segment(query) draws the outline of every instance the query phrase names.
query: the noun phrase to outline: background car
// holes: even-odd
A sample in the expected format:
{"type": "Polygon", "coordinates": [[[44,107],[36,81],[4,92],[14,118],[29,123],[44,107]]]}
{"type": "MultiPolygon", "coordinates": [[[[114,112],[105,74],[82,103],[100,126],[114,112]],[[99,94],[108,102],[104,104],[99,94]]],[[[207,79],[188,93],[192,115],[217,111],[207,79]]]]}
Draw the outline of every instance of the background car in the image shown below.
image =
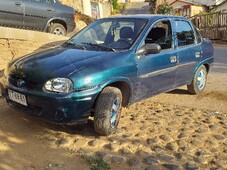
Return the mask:
{"type": "Polygon", "coordinates": [[[172,90],[183,85],[187,85],[189,94],[198,94],[203,92],[206,86],[207,76],[212,66],[214,60],[213,55],[213,47],[210,40],[202,38],[198,31],[188,19],[183,17],[155,15],[132,15],[130,16],[120,16],[107,18],[95,21],[70,39],[70,40],[60,46],[38,53],[29,55],[13,61],[9,65],[5,70],[4,76],[0,80],[0,86],[2,94],[8,103],[16,108],[24,107],[22,108],[32,111],[32,113],[56,123],[73,125],[77,123],[86,122],[89,116],[94,116],[94,125],[96,132],[102,135],[110,135],[116,131],[121,115],[121,108],[146,98],[165,92],[172,90]]]}
{"type": "Polygon", "coordinates": [[[74,30],[75,26],[74,17],[74,9],[68,6],[66,6],[60,3],[59,0],[0,0],[0,26],[7,26],[21,28],[37,30],[44,31],[52,33],[61,35],[65,35],[70,32],[74,30]]]}

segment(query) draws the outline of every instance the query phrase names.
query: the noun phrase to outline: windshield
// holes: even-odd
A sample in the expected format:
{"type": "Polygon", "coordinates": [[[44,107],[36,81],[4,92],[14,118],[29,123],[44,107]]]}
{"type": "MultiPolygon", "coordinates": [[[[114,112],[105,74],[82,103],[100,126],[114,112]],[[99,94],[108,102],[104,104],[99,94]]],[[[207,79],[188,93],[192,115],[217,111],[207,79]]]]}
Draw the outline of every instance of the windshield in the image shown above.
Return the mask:
{"type": "Polygon", "coordinates": [[[104,19],[96,21],[90,25],[70,39],[67,43],[71,45],[75,45],[78,48],[90,50],[111,51],[122,50],[126,50],[130,48],[133,44],[145,26],[147,22],[147,20],[145,19],[131,18],[111,18],[107,19],[104,19]]]}

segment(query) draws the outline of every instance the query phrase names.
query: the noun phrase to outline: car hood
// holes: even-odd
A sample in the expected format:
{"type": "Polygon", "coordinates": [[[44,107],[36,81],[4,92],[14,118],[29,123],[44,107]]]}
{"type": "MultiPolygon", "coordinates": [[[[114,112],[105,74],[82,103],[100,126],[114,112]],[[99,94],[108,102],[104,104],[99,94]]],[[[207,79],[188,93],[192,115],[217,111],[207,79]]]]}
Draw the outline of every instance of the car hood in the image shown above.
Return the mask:
{"type": "Polygon", "coordinates": [[[123,52],[101,51],[90,51],[84,50],[74,49],[63,47],[57,47],[41,52],[32,54],[21,58],[17,60],[11,65],[9,69],[9,73],[21,78],[34,82],[43,83],[52,78],[59,77],[67,77],[71,78],[75,76],[76,73],[78,77],[87,74],[92,74],[98,70],[102,70],[107,68],[105,67],[110,67],[111,63],[110,60],[121,53],[121,57],[123,52]],[[105,64],[108,62],[110,64],[105,64]],[[84,73],[81,75],[82,71],[84,73]]]}

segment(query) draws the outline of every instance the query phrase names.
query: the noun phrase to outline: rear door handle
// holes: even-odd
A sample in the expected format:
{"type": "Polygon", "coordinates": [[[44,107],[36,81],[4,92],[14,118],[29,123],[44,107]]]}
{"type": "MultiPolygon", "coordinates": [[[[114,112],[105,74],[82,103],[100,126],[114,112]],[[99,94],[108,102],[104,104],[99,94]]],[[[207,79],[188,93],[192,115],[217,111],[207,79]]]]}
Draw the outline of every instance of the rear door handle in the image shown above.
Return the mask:
{"type": "Polygon", "coordinates": [[[176,63],[177,61],[177,57],[175,56],[171,56],[170,59],[171,64],[172,63],[176,63]]]}
{"type": "Polygon", "coordinates": [[[16,7],[17,6],[21,6],[21,3],[19,2],[15,2],[16,7]]]}
{"type": "Polygon", "coordinates": [[[54,10],[50,9],[45,10],[48,12],[52,12],[54,10]]]}

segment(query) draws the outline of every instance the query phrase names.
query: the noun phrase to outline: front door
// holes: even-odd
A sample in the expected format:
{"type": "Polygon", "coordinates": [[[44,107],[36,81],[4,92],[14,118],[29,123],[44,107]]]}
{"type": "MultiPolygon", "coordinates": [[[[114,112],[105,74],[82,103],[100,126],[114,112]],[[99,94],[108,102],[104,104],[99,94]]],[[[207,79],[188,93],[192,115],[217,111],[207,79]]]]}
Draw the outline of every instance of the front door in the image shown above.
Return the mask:
{"type": "Polygon", "coordinates": [[[0,21],[1,25],[12,26],[16,27],[20,27],[23,26],[23,21],[24,9],[24,5],[23,0],[0,0],[0,21]]]}
{"type": "Polygon", "coordinates": [[[161,92],[167,91],[173,88],[177,71],[176,67],[177,63],[177,54],[173,47],[173,40],[171,22],[168,20],[164,20],[158,22],[152,27],[143,43],[155,43],[160,45],[162,49],[160,53],[156,54],[150,54],[141,56],[137,56],[138,72],[138,80],[135,95],[136,99],[142,99],[161,92]]]}
{"type": "Polygon", "coordinates": [[[54,16],[54,10],[55,10],[53,6],[53,0],[25,0],[25,10],[24,25],[29,28],[34,29],[44,30],[48,21],[54,16]]]}
{"type": "Polygon", "coordinates": [[[178,57],[178,70],[177,75],[176,82],[175,82],[177,86],[188,84],[191,82],[194,74],[194,72],[198,64],[201,60],[202,55],[201,50],[200,44],[201,43],[196,40],[197,35],[195,35],[192,25],[188,22],[184,20],[176,20],[174,23],[176,31],[176,42],[178,57]]]}

